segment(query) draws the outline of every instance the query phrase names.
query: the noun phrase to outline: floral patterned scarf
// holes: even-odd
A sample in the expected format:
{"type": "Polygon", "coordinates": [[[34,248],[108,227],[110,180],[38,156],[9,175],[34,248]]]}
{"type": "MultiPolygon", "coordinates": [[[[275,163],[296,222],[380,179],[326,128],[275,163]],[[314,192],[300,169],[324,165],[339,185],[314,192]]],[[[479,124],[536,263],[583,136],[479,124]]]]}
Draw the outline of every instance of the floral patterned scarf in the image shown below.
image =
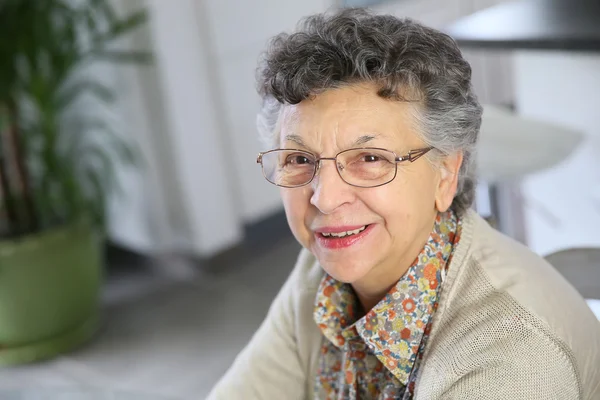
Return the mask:
{"type": "Polygon", "coordinates": [[[362,399],[411,399],[419,364],[431,327],[431,318],[437,307],[439,292],[455,246],[459,240],[462,223],[452,210],[438,215],[427,243],[407,272],[376,306],[361,318],[357,319],[359,308],[358,300],[351,286],[337,281],[329,275],[325,275],[318,290],[315,302],[314,318],[325,338],[320,357],[315,389],[315,398],[326,400],[342,399],[347,400],[362,399]]]}

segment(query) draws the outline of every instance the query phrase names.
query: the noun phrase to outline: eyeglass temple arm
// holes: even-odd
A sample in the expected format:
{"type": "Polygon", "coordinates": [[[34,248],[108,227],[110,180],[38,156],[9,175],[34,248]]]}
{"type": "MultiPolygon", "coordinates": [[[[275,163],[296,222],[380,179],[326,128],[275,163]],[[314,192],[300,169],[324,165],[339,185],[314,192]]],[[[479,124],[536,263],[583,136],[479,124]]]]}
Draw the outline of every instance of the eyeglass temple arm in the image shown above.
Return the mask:
{"type": "Polygon", "coordinates": [[[407,154],[407,155],[396,158],[396,162],[408,161],[413,162],[427,153],[433,149],[433,147],[429,147],[427,148],[412,150],[407,154]]]}

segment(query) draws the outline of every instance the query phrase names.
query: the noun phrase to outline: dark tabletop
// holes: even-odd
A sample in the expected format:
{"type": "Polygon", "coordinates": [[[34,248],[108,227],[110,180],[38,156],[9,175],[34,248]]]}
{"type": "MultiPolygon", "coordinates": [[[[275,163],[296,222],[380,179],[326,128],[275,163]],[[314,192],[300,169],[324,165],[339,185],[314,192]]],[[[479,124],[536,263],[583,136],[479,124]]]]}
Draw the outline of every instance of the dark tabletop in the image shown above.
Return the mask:
{"type": "Polygon", "coordinates": [[[536,49],[590,51],[600,52],[600,0],[522,0],[497,5],[483,10],[459,20],[446,29],[447,33],[454,37],[463,48],[524,49],[536,49]]]}

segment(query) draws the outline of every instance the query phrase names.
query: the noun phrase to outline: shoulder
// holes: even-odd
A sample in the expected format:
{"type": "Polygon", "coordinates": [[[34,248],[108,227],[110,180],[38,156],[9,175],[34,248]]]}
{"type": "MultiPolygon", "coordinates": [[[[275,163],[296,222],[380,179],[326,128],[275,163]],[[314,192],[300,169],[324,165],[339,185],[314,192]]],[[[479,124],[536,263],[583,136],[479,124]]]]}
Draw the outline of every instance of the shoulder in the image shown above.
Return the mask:
{"type": "Polygon", "coordinates": [[[307,326],[311,324],[316,326],[312,321],[312,311],[318,288],[324,274],[322,269],[314,256],[309,250],[302,248],[298,255],[293,269],[270,307],[282,306],[285,311],[284,313],[286,318],[291,319],[297,327],[307,326]]]}
{"type": "Polygon", "coordinates": [[[316,259],[311,252],[303,248],[300,252],[293,270],[282,291],[287,291],[287,295],[292,309],[289,311],[293,314],[296,324],[297,332],[300,341],[309,338],[311,342],[316,342],[315,337],[322,337],[313,318],[316,295],[321,282],[325,273],[316,259]]]}
{"type": "MultiPolygon", "coordinates": [[[[452,359],[451,364],[470,371],[492,371],[500,365],[507,375],[525,373],[542,380],[559,378],[582,386],[585,393],[600,379],[600,373],[593,365],[600,365],[600,325],[576,291],[545,261],[525,247],[491,228],[480,218],[471,214],[464,219],[464,235],[457,249],[457,255],[450,266],[447,284],[441,296],[439,309],[434,318],[434,325],[427,351],[431,359],[430,367],[445,368],[434,360],[452,359]]],[[[462,375],[460,371],[452,377],[456,380],[462,375]]]]}
{"type": "Polygon", "coordinates": [[[309,250],[302,248],[298,255],[294,268],[290,276],[289,281],[292,290],[300,292],[312,292],[316,295],[317,290],[324,275],[324,271],[320,266],[316,258],[309,250]]]}
{"type": "Polygon", "coordinates": [[[298,254],[292,273],[291,271],[290,280],[293,286],[297,286],[302,288],[317,289],[322,279],[324,272],[320,266],[316,258],[309,250],[302,248],[298,254]]]}
{"type": "MultiPolygon", "coordinates": [[[[299,254],[294,268],[287,282],[291,304],[290,313],[294,320],[294,335],[301,363],[306,370],[307,376],[312,377],[316,376],[318,365],[317,363],[322,342],[322,335],[313,318],[316,294],[324,274],[323,270],[314,256],[311,252],[303,248],[299,254]]],[[[314,379],[309,379],[308,385],[314,384],[314,379]]],[[[308,392],[313,392],[311,386],[308,392]]]]}
{"type": "Polygon", "coordinates": [[[476,310],[469,318],[458,317],[451,325],[431,336],[417,383],[418,399],[520,399],[524,398],[539,399],[559,398],[564,399],[590,399],[596,397],[582,397],[585,392],[590,393],[593,381],[584,381],[578,368],[575,357],[562,340],[558,339],[536,321],[525,317],[505,314],[500,317],[493,315],[498,309],[476,310]],[[525,396],[528,392],[532,397],[525,396]]]}
{"type": "MultiPolygon", "coordinates": [[[[481,218],[471,211],[464,219],[464,232],[465,242],[461,239],[457,249],[458,256],[451,263],[448,275],[450,288],[444,297],[446,302],[465,302],[474,301],[477,296],[476,304],[484,307],[491,302],[499,301],[498,294],[510,300],[511,305],[538,317],[559,334],[567,322],[572,322],[575,317],[578,323],[589,320],[598,325],[596,320],[583,299],[573,286],[564,279],[561,274],[540,256],[521,244],[492,228],[481,218]]],[[[590,330],[595,331],[597,327],[592,326],[590,330]]]]}
{"type": "MultiPolygon", "coordinates": [[[[468,279],[480,287],[474,290],[484,296],[485,301],[480,303],[481,307],[504,300],[503,305],[533,317],[559,338],[570,341],[575,337],[582,340],[597,338],[600,333],[600,325],[581,296],[573,286],[565,280],[561,274],[540,256],[525,246],[493,229],[481,218],[473,216],[473,237],[469,254],[465,259],[455,283],[460,287],[468,283],[468,279]],[[586,328],[593,336],[584,337],[585,332],[574,332],[586,328]]],[[[461,296],[466,293],[455,290],[455,295],[461,296]]]]}

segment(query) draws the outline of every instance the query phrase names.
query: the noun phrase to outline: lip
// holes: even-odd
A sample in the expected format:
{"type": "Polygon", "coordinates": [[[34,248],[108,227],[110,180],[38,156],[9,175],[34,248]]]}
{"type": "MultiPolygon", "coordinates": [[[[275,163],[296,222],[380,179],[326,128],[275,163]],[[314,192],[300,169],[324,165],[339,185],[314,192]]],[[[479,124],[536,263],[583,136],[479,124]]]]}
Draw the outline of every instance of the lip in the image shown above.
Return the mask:
{"type": "Polygon", "coordinates": [[[369,224],[363,231],[358,234],[339,238],[325,237],[320,234],[323,233],[336,233],[355,230],[360,228],[365,225],[355,226],[349,226],[327,227],[321,228],[315,231],[315,237],[318,244],[323,248],[333,250],[337,250],[347,248],[357,244],[365,239],[370,233],[376,224],[369,224]]]}
{"type": "Polygon", "coordinates": [[[364,225],[343,226],[328,227],[324,227],[316,229],[315,230],[316,233],[338,233],[342,232],[351,231],[361,228],[368,224],[362,224],[364,225]]]}

